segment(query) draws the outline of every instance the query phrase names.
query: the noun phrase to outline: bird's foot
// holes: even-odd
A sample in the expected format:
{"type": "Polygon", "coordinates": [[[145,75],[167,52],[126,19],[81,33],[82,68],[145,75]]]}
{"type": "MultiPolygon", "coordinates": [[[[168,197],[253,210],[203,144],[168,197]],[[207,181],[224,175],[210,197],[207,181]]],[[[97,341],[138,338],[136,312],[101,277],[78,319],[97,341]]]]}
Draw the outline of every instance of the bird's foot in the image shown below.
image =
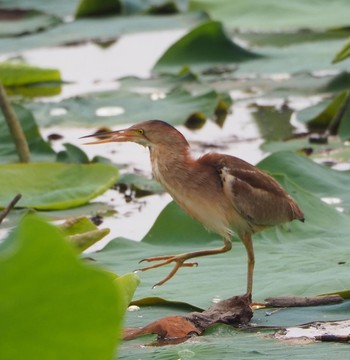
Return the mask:
{"type": "Polygon", "coordinates": [[[185,256],[188,254],[183,254],[181,255],[161,256],[142,259],[139,263],[144,262],[153,262],[157,261],[160,263],[149,266],[137,269],[134,271],[145,271],[163,266],[173,262],[176,264],[172,270],[165,278],[154,285],[153,288],[162,285],[173,277],[176,273],[181,267],[189,267],[198,266],[198,262],[184,262],[191,257],[185,256]]]}

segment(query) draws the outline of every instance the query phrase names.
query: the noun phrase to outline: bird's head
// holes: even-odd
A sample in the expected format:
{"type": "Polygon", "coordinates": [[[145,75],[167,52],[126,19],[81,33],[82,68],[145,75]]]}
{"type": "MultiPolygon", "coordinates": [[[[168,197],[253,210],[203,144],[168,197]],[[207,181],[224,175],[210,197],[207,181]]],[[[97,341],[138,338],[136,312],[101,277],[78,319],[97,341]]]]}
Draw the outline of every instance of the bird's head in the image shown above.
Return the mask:
{"type": "Polygon", "coordinates": [[[181,133],[168,123],[160,120],[151,120],[136,124],[126,129],[90,135],[84,136],[81,138],[87,138],[97,136],[101,139],[86,143],[87,144],[98,144],[112,142],[134,142],[144,146],[150,147],[161,146],[161,145],[170,146],[188,145],[187,141],[181,133]]]}

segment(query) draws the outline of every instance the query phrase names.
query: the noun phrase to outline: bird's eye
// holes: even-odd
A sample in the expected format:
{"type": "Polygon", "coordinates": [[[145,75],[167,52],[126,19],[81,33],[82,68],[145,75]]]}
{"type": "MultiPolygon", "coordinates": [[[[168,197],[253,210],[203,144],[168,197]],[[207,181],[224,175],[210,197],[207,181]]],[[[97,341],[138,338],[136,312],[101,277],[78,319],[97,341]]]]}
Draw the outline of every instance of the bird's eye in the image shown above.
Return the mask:
{"type": "Polygon", "coordinates": [[[144,130],[140,128],[140,129],[137,130],[140,135],[144,135],[144,130]]]}

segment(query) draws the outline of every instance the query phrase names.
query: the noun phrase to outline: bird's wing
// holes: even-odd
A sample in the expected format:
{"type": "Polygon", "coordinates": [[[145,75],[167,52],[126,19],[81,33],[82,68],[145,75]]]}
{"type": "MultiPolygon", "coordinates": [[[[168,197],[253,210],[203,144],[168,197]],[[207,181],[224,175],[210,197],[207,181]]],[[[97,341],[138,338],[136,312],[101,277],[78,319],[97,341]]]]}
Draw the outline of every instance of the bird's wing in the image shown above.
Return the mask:
{"type": "Polygon", "coordinates": [[[299,207],[296,203],[280,185],[278,182],[269,175],[252,165],[238,158],[229,155],[209,154],[202,157],[202,161],[212,163],[215,167],[222,184],[222,188],[226,196],[231,202],[238,213],[253,224],[265,226],[275,225],[296,219],[303,220],[303,214],[299,207]]]}

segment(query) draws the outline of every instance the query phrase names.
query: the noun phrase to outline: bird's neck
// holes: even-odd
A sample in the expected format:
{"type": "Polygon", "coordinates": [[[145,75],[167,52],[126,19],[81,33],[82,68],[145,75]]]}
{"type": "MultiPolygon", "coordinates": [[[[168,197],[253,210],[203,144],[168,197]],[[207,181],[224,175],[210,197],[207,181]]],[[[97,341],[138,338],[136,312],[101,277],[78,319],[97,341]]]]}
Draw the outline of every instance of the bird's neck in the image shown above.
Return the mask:
{"type": "Polygon", "coordinates": [[[189,146],[183,146],[175,150],[165,146],[150,147],[150,157],[152,165],[152,170],[154,178],[164,186],[168,190],[169,186],[174,186],[180,179],[183,181],[187,177],[191,176],[192,163],[196,161],[192,156],[190,147],[189,146]]]}

